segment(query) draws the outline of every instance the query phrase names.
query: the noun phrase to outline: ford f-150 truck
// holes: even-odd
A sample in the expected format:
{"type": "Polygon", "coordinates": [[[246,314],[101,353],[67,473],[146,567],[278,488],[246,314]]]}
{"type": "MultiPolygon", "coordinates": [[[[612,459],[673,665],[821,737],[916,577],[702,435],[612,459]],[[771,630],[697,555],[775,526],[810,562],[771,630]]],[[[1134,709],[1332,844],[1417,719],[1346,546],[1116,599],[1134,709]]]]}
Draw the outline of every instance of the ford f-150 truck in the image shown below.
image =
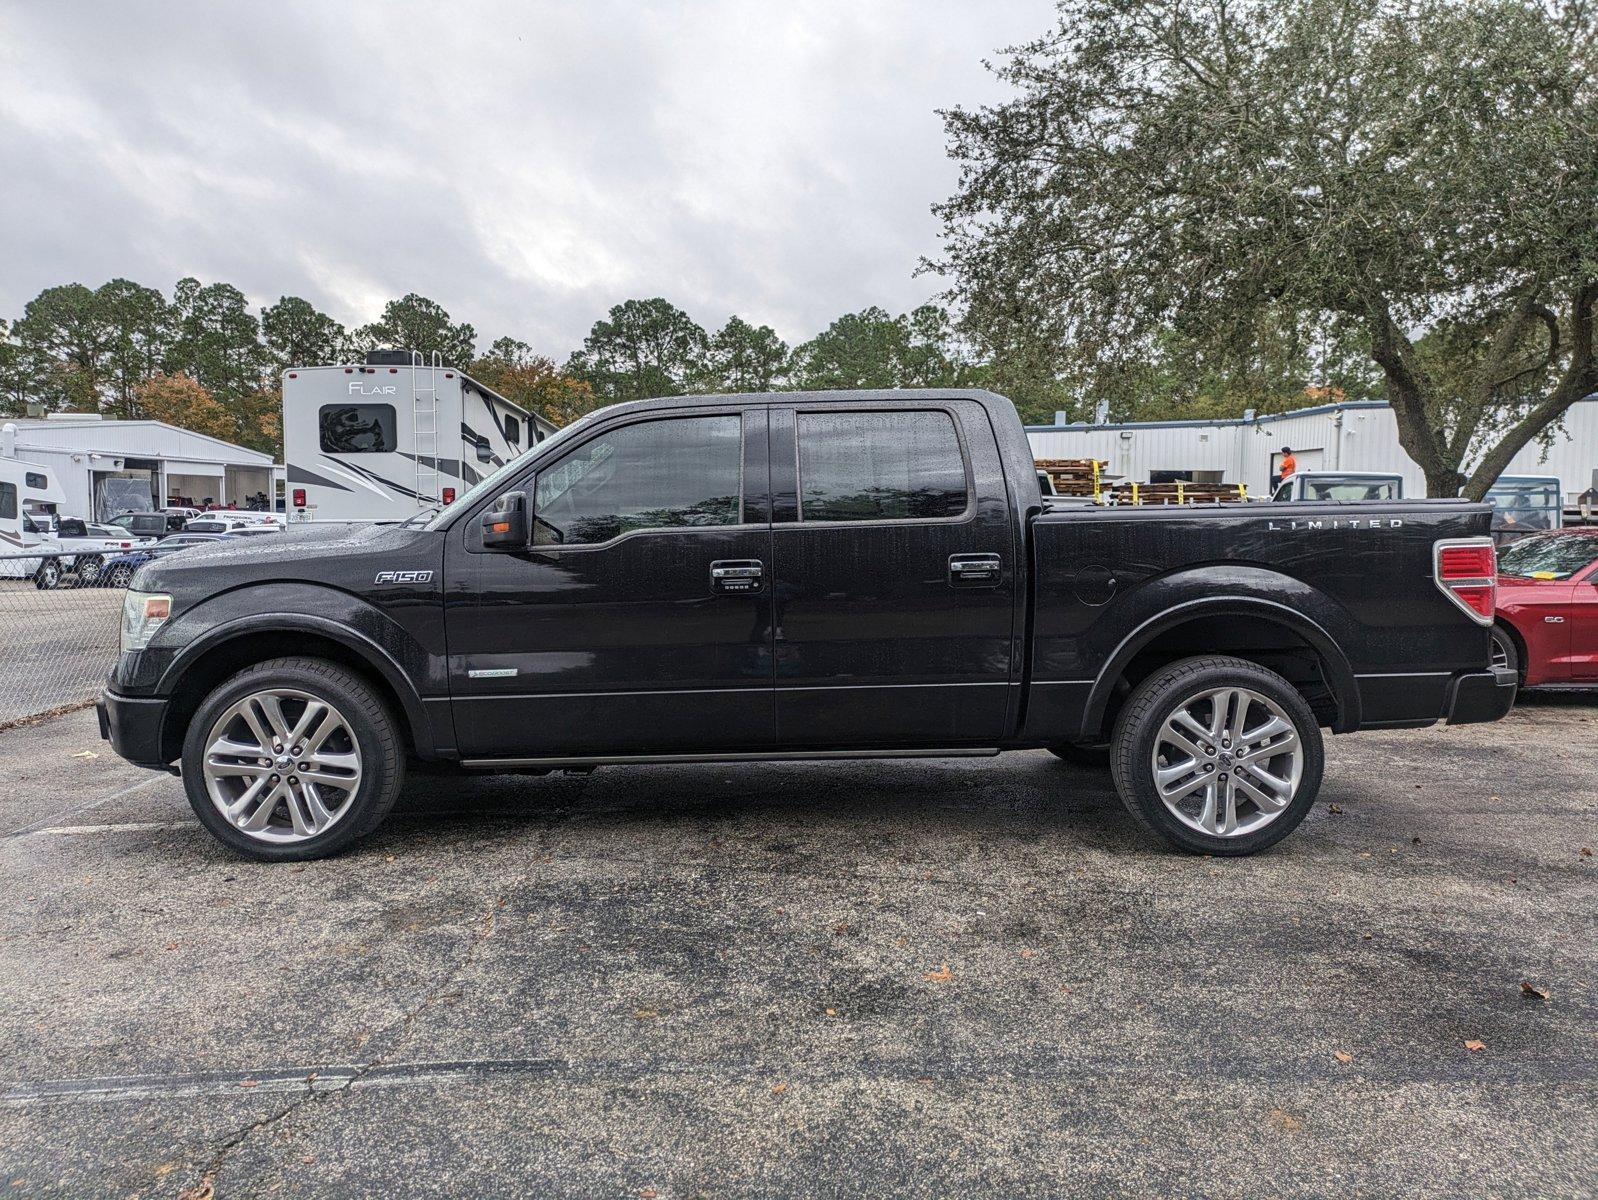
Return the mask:
{"type": "Polygon", "coordinates": [[[100,708],[102,730],[122,757],[181,773],[195,814],[221,842],[257,859],[302,859],[333,853],[373,828],[392,807],[406,770],[541,773],[648,762],[974,755],[1033,748],[1104,760],[1131,815],[1168,844],[1193,852],[1242,855],[1276,843],[1302,820],[1322,781],[1323,733],[1496,720],[1514,703],[1514,672],[1489,665],[1496,578],[1487,506],[1449,501],[1103,507],[1042,497],[1024,430],[1008,400],[980,390],[686,396],[613,405],[575,422],[442,507],[394,524],[302,526],[274,539],[198,548],[140,567],[125,601],[121,652],[100,708]]]}

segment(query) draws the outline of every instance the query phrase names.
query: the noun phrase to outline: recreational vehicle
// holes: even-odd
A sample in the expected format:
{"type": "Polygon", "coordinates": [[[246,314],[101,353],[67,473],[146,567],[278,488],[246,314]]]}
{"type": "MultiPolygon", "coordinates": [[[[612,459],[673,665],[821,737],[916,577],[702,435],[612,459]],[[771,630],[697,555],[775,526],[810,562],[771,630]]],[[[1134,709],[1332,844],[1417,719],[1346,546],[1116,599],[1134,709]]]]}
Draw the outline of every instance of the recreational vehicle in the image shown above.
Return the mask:
{"type": "Polygon", "coordinates": [[[452,503],[455,497],[554,431],[552,425],[433,356],[430,362],[414,351],[371,351],[362,364],[290,368],[283,375],[283,423],[289,521],[402,520],[435,505],[452,503]]]}
{"type": "Polygon", "coordinates": [[[8,422],[0,430],[0,555],[35,546],[53,530],[56,512],[66,503],[66,497],[49,467],[17,458],[17,427],[8,422]]]}

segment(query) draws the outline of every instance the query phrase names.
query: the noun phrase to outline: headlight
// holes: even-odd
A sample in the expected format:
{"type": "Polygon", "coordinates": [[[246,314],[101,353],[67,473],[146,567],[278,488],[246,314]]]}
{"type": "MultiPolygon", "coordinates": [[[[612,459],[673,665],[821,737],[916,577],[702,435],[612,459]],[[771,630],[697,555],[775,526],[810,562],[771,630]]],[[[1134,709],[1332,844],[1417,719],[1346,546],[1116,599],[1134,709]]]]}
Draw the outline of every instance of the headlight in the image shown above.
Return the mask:
{"type": "Polygon", "coordinates": [[[120,647],[123,652],[136,651],[144,649],[154,634],[169,617],[171,609],[171,599],[169,595],[130,591],[126,592],[122,617],[120,647]]]}

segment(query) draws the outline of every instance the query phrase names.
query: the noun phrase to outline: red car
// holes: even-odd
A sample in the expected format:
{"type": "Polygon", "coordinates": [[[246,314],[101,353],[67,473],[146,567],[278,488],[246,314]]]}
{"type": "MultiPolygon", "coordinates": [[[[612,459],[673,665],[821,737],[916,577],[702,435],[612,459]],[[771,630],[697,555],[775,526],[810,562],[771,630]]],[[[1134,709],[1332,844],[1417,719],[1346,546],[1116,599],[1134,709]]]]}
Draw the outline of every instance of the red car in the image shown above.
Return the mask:
{"type": "Polygon", "coordinates": [[[1598,686],[1598,527],[1584,527],[1526,536],[1498,551],[1497,621],[1493,628],[1494,662],[1517,668],[1524,686],[1598,686]]]}

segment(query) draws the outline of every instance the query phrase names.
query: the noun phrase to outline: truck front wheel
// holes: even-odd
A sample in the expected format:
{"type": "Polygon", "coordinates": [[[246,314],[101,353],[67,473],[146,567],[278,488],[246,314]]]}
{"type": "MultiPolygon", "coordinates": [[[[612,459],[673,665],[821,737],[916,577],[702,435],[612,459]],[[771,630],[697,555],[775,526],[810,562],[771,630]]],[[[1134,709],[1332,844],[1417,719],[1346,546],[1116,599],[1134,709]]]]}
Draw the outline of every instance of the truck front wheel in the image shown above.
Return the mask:
{"type": "Polygon", "coordinates": [[[335,663],[311,658],[281,658],[249,667],[217,687],[203,702],[191,722],[183,746],[182,773],[190,805],[206,828],[227,846],[247,856],[266,861],[305,860],[333,855],[376,827],[393,807],[403,781],[404,761],[395,718],[367,682],[335,663]]]}
{"type": "Polygon", "coordinates": [[[1285,678],[1255,663],[1230,657],[1194,657],[1173,663],[1145,679],[1132,693],[1117,720],[1112,742],[1112,775],[1122,801],[1137,820],[1165,843],[1192,853],[1240,856],[1261,850],[1284,838],[1302,821],[1318,792],[1324,764],[1320,727],[1306,701],[1285,678]]]}

